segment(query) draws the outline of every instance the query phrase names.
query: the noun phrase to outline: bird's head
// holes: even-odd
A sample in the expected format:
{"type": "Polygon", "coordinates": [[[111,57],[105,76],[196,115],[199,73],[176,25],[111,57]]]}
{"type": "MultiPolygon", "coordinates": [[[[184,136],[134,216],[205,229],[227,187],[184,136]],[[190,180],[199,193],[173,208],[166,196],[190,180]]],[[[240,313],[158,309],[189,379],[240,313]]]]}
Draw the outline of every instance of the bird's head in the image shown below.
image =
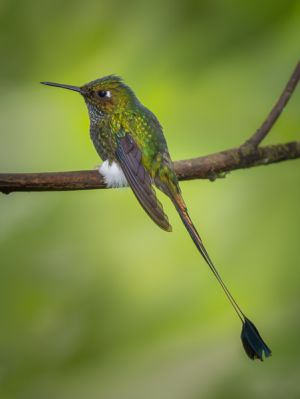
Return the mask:
{"type": "Polygon", "coordinates": [[[80,87],[50,82],[40,82],[43,84],[62,88],[79,92],[84,98],[87,104],[90,114],[101,113],[105,115],[110,115],[120,113],[133,107],[137,100],[132,90],[126,85],[125,85],[120,77],[113,75],[109,75],[88,83],[80,87]]]}

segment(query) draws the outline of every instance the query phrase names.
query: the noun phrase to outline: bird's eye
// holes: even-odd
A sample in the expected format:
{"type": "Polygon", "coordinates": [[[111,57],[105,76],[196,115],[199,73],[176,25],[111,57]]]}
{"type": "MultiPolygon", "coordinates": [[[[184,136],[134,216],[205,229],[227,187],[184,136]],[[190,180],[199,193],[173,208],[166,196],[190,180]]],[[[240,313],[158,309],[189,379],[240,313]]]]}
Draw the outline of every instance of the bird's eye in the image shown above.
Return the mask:
{"type": "Polygon", "coordinates": [[[111,92],[107,90],[99,90],[97,93],[97,94],[100,98],[111,97],[111,92]]]}

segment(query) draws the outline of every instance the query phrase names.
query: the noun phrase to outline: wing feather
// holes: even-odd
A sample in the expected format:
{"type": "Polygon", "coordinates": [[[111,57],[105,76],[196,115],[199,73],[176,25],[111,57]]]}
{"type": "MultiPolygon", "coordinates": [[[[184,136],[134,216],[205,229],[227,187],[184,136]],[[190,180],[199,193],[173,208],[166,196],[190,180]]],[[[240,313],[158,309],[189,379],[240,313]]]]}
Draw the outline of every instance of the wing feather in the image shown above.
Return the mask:
{"type": "Polygon", "coordinates": [[[133,139],[130,134],[127,133],[123,136],[118,138],[117,141],[116,158],[126,177],[126,178],[136,197],[146,212],[158,226],[167,231],[171,231],[171,226],[169,223],[168,218],[164,213],[162,205],[158,200],[154,189],[152,186],[152,181],[148,171],[145,168],[142,163],[142,153],[138,146],[133,139]]]}

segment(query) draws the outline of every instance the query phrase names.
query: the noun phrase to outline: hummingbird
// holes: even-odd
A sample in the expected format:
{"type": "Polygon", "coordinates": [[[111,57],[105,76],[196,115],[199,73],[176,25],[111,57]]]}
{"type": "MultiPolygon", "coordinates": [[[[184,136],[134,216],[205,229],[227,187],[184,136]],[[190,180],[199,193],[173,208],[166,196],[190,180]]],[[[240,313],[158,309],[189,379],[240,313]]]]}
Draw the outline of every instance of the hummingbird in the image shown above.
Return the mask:
{"type": "Polygon", "coordinates": [[[244,349],[250,359],[263,359],[271,356],[271,350],[264,341],[256,327],[245,315],[225,284],[209,255],[198,232],[191,219],[184,201],[162,128],[156,116],[139,101],[132,89],[124,83],[120,76],[110,75],[95,80],[81,86],[75,86],[50,82],[41,82],[42,84],[66,89],[77,92],[84,98],[88,111],[90,123],[90,136],[97,152],[103,162],[99,169],[108,187],[120,187],[129,186],[142,207],[152,220],[163,230],[170,232],[172,228],[160,202],[156,197],[155,188],[160,190],[171,200],[192,240],[220,285],[242,324],[241,338],[244,349]]]}

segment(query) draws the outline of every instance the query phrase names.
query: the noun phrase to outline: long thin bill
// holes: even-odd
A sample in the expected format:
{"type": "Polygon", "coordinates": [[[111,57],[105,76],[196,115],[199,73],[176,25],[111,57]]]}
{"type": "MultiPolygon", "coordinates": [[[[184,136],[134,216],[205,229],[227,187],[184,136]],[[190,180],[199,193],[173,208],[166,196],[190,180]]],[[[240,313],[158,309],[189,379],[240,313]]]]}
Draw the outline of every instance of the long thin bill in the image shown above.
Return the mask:
{"type": "Polygon", "coordinates": [[[74,91],[81,93],[81,88],[76,86],[69,85],[56,83],[52,82],[39,82],[42,84],[50,86],[57,87],[74,91]]]}

